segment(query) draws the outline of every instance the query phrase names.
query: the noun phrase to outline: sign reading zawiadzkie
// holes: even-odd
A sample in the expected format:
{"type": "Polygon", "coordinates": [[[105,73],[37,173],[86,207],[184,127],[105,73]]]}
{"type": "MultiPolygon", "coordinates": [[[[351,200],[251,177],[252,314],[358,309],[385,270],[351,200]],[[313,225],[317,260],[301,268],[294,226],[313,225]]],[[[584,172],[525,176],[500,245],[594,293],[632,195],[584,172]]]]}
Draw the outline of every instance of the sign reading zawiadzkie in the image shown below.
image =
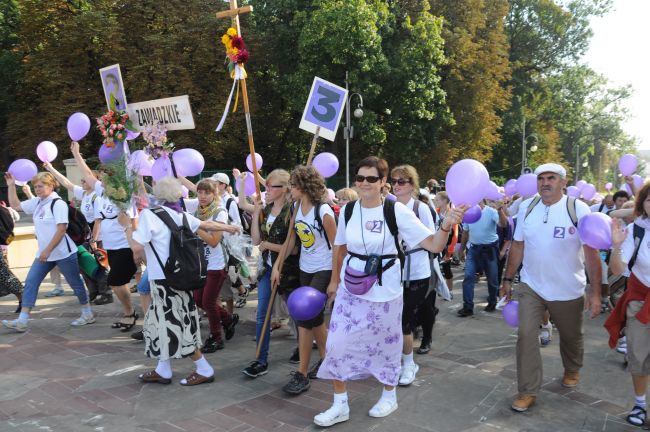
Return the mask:
{"type": "Polygon", "coordinates": [[[144,131],[146,127],[160,123],[168,130],[177,130],[194,129],[195,125],[192,113],[188,95],[180,96],[129,104],[127,108],[127,112],[136,131],[144,131]]]}

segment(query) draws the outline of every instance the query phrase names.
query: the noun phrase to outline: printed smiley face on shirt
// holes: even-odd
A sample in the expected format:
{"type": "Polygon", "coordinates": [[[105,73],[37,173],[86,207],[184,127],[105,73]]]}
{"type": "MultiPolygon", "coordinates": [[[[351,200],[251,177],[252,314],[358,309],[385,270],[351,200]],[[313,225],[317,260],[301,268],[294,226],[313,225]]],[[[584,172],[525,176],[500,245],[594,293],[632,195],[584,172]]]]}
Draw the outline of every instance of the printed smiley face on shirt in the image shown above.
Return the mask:
{"type": "Polygon", "coordinates": [[[295,229],[296,233],[300,240],[302,245],[305,249],[309,249],[315,244],[316,238],[312,229],[309,225],[301,221],[296,221],[295,225],[295,229]]]}

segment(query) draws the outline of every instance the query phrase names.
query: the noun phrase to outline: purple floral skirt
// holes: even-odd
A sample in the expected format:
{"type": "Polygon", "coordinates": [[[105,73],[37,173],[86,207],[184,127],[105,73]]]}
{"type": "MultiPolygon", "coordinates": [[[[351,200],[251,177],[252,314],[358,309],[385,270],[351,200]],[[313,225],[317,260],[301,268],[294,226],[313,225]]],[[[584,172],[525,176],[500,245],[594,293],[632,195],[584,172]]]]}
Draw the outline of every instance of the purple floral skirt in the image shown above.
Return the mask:
{"type": "Polygon", "coordinates": [[[397,386],[401,367],[401,357],[403,341],[401,323],[403,300],[402,296],[386,302],[371,302],[350,294],[342,287],[337,290],[334,310],[331,316],[326,347],[326,356],[318,372],[317,378],[344,381],[365,379],[372,376],[385,385],[397,386]]]}

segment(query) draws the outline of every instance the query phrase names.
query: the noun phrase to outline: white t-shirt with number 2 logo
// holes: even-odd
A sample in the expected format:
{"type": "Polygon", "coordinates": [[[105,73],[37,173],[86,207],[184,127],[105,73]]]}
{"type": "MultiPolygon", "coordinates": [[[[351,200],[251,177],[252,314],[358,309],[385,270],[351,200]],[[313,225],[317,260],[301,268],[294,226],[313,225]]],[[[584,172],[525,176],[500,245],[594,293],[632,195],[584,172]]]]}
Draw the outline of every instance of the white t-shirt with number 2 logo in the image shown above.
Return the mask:
{"type": "MultiPolygon", "coordinates": [[[[528,199],[521,204],[517,218],[517,225],[514,236],[514,241],[524,241],[524,248],[523,267],[521,271],[521,280],[528,285],[538,294],[547,301],[564,301],[573,300],[583,296],[586,284],[584,257],[581,241],[576,228],[572,222],[567,209],[567,197],[563,196],[561,200],[547,208],[541,200],[533,209],[530,214],[526,217],[527,210],[533,199],[528,199]]],[[[578,220],[591,212],[589,207],[581,201],[576,201],[576,212],[578,220]]]]}

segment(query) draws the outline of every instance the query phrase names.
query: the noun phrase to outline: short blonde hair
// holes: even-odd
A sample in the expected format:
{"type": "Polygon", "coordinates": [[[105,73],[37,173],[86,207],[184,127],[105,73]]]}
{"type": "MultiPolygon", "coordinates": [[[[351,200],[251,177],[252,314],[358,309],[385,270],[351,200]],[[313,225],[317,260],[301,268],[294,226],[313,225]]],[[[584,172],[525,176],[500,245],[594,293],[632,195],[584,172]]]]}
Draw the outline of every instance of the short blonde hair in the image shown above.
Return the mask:
{"type": "Polygon", "coordinates": [[[51,186],[54,189],[58,188],[59,184],[55,177],[51,173],[47,172],[39,172],[31,179],[33,185],[37,182],[41,182],[45,185],[51,186]]]}
{"type": "Polygon", "coordinates": [[[153,193],[156,198],[162,201],[170,203],[178,202],[182,196],[182,191],[181,184],[179,180],[173,177],[168,176],[161,179],[156,182],[153,187],[153,193]]]}
{"type": "Polygon", "coordinates": [[[353,201],[358,200],[358,195],[356,191],[350,188],[345,188],[338,190],[335,194],[338,200],[353,201]]]}

